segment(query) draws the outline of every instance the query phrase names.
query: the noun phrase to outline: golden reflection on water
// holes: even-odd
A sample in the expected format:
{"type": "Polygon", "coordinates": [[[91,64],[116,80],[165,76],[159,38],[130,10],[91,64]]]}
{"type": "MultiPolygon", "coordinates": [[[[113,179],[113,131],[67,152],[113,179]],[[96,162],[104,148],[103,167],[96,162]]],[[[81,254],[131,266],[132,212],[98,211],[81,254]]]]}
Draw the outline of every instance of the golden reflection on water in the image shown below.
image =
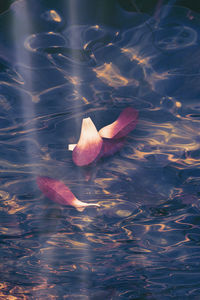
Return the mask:
{"type": "Polygon", "coordinates": [[[125,232],[126,234],[128,239],[133,240],[134,238],[133,232],[130,230],[125,227],[127,226],[123,226],[121,227],[125,232]]]}
{"type": "Polygon", "coordinates": [[[4,200],[2,201],[7,201],[5,200],[9,199],[10,196],[8,192],[1,190],[0,193],[0,197],[4,200]]]}
{"type": "Polygon", "coordinates": [[[14,286],[11,290],[10,287],[10,286],[3,282],[1,283],[0,284],[0,299],[5,300],[27,300],[30,298],[24,294],[29,294],[29,290],[27,290],[19,285],[14,286]],[[5,293],[4,291],[5,289],[5,293]],[[9,289],[9,293],[8,291],[9,289]],[[15,295],[17,296],[14,296],[15,295]]]}
{"type": "Polygon", "coordinates": [[[145,66],[149,66],[149,63],[150,57],[145,57],[145,58],[140,56],[135,48],[121,48],[121,52],[127,55],[130,59],[130,61],[137,61],[139,65],[140,64],[145,65],[145,66]]]}
{"type": "Polygon", "coordinates": [[[11,197],[10,196],[9,194],[3,191],[0,191],[0,195],[2,198],[2,202],[3,206],[0,209],[2,211],[4,211],[11,215],[15,215],[17,212],[22,211],[27,209],[28,205],[20,205],[18,200],[16,196],[15,195],[11,197]]]}
{"type": "Polygon", "coordinates": [[[85,104],[89,104],[90,103],[87,99],[86,97],[82,97],[82,98],[85,103],[85,104]]]}
{"type": "Polygon", "coordinates": [[[79,85],[81,80],[80,79],[78,76],[66,76],[69,81],[74,85],[77,86],[75,85],[79,85]]]}
{"type": "Polygon", "coordinates": [[[193,151],[199,149],[199,143],[195,141],[197,136],[197,132],[196,128],[193,128],[193,122],[187,125],[185,124],[177,126],[177,122],[176,124],[166,122],[162,124],[158,124],[151,122],[146,121],[142,121],[141,128],[143,127],[145,129],[149,132],[148,136],[136,137],[132,138],[132,141],[136,141],[139,142],[138,146],[133,144],[133,146],[129,145],[129,149],[133,148],[131,154],[125,154],[125,156],[131,159],[144,160],[150,155],[156,155],[160,154],[165,156],[168,162],[176,162],[181,165],[192,165],[197,166],[200,164],[199,159],[193,158],[186,154],[189,151],[193,151]],[[184,154],[185,151],[185,155],[180,155],[180,153],[184,154]],[[148,146],[152,146],[150,150],[148,146]]]}
{"type": "Polygon", "coordinates": [[[102,65],[93,69],[97,76],[99,78],[106,84],[108,85],[116,88],[126,86],[130,84],[132,84],[138,86],[139,84],[139,82],[133,78],[129,79],[121,75],[120,71],[114,64],[110,62],[111,63],[105,63],[102,65]]]}
{"type": "Polygon", "coordinates": [[[182,106],[181,102],[177,101],[175,103],[176,107],[181,108],[182,106]]]}
{"type": "Polygon", "coordinates": [[[164,247],[164,251],[162,252],[170,252],[171,251],[173,247],[178,247],[183,244],[190,242],[190,238],[186,235],[185,235],[184,239],[176,243],[174,243],[169,246],[164,247]]]}
{"type": "MultiPolygon", "coordinates": [[[[101,238],[97,236],[93,233],[85,233],[85,235],[88,241],[89,241],[96,244],[100,244],[104,245],[105,241],[101,238]]],[[[110,240],[108,237],[106,238],[110,240]]]]}
{"type": "Polygon", "coordinates": [[[53,20],[56,22],[61,22],[62,20],[58,13],[54,10],[50,10],[50,12],[49,12],[52,19],[53,20]]]}
{"type": "Polygon", "coordinates": [[[13,196],[11,200],[5,201],[4,200],[4,204],[7,206],[9,206],[11,207],[7,210],[8,214],[15,214],[20,211],[27,209],[27,206],[23,205],[25,206],[20,206],[17,202],[17,200],[15,196],[13,196]]]}

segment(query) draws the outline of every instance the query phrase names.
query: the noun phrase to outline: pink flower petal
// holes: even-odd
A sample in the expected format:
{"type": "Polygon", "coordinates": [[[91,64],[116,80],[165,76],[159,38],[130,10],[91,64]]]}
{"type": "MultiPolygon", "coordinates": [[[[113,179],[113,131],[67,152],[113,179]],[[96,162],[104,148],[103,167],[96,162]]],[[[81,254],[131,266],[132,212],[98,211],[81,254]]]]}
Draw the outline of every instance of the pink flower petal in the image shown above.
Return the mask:
{"type": "Polygon", "coordinates": [[[125,143],[125,138],[117,139],[109,139],[103,138],[103,145],[101,150],[100,157],[107,157],[112,155],[121,150],[125,143]]]}
{"type": "Polygon", "coordinates": [[[83,202],[77,199],[74,195],[65,184],[61,181],[60,181],[46,177],[37,177],[37,183],[39,188],[43,193],[44,195],[53,201],[59,204],[63,205],[67,205],[75,207],[78,211],[83,211],[85,207],[90,206],[99,206],[99,204],[93,203],[92,204],[83,202]]]}
{"type": "Polygon", "coordinates": [[[88,165],[94,161],[100,153],[103,142],[103,141],[98,132],[94,124],[90,118],[84,118],[82,122],[82,126],[81,131],[80,138],[76,146],[73,151],[72,156],[72,158],[75,164],[79,166],[84,166],[88,165]]]}
{"type": "Polygon", "coordinates": [[[99,131],[100,136],[103,138],[114,138],[114,139],[123,137],[127,135],[128,133],[134,129],[137,123],[138,113],[139,112],[131,107],[126,107],[121,113],[117,119],[117,120],[112,123],[111,124],[104,127],[99,131]]]}

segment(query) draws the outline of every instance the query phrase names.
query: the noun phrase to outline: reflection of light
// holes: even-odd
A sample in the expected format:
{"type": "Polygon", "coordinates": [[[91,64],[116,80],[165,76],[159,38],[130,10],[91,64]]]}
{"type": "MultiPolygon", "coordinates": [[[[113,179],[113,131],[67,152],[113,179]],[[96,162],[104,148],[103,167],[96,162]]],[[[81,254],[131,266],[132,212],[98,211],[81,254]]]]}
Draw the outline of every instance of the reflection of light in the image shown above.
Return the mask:
{"type": "Polygon", "coordinates": [[[52,19],[56,22],[61,22],[62,19],[61,18],[55,10],[50,10],[50,15],[52,19]]]}
{"type": "Polygon", "coordinates": [[[132,230],[126,228],[126,226],[122,226],[121,228],[125,231],[126,234],[128,239],[133,240],[134,240],[134,238],[132,230]]]}
{"type": "Polygon", "coordinates": [[[76,86],[76,85],[80,84],[80,78],[76,76],[68,76],[68,80],[74,85],[76,86]]]}
{"type": "MultiPolygon", "coordinates": [[[[77,16],[77,1],[71,0],[69,0],[66,5],[66,9],[68,14],[69,29],[70,35],[69,39],[70,41],[71,54],[73,58],[73,50],[79,48],[82,40],[82,35],[81,37],[82,32],[80,28],[77,24],[78,23],[77,16]]],[[[84,101],[86,105],[90,102],[84,100],[87,99],[82,96],[81,85],[81,78],[80,69],[73,64],[72,63],[70,72],[70,76],[66,76],[66,77],[74,86],[74,93],[75,99],[80,100],[80,99],[84,101]]],[[[77,116],[77,119],[75,118],[76,123],[79,124],[79,119],[77,116]]],[[[99,27],[100,26],[96,25],[92,28],[98,29],[99,27]]],[[[85,44],[84,49],[86,49],[87,45],[88,44],[85,44]]],[[[76,106],[76,100],[73,105],[76,106]]]]}
{"type": "Polygon", "coordinates": [[[86,97],[82,97],[83,101],[87,104],[89,104],[89,102],[86,97]]]}
{"type": "Polygon", "coordinates": [[[175,103],[176,107],[180,108],[182,106],[181,102],[176,101],[175,103]]]}
{"type": "Polygon", "coordinates": [[[121,48],[121,52],[126,54],[130,59],[131,61],[135,61],[134,60],[138,62],[140,64],[142,64],[148,66],[148,62],[149,58],[144,58],[139,55],[138,54],[134,48],[121,48]]]}
{"type": "Polygon", "coordinates": [[[123,217],[127,217],[131,215],[132,213],[132,211],[126,210],[117,210],[116,213],[118,216],[123,217]]]}
{"type": "MultiPolygon", "coordinates": [[[[20,21],[20,14],[13,15],[13,39],[15,42],[15,59],[17,67],[18,67],[19,73],[23,74],[24,86],[30,86],[28,92],[32,97],[33,83],[32,85],[33,79],[31,73],[32,72],[31,63],[31,59],[30,54],[26,49],[33,51],[35,50],[29,47],[30,46],[28,42],[29,38],[24,41],[24,37],[28,36],[32,39],[35,34],[29,35],[32,30],[32,25],[30,22],[28,11],[28,4],[26,1],[24,4],[25,13],[23,15],[23,27],[20,21]],[[20,44],[19,42],[24,43],[24,47],[22,49],[18,49],[20,44]]],[[[35,113],[34,106],[33,102],[28,99],[25,94],[23,89],[18,87],[18,91],[20,92],[20,96],[22,104],[22,114],[24,118],[23,123],[23,130],[20,131],[30,135],[29,136],[30,140],[37,141],[37,137],[35,133],[35,127],[36,127],[34,119],[35,119],[35,113]],[[31,129],[29,124],[31,121],[31,129]]],[[[26,151],[28,158],[31,172],[37,175],[37,168],[33,166],[35,162],[33,157],[32,146],[28,139],[27,141],[26,146],[26,151]]]]}
{"type": "Polygon", "coordinates": [[[26,39],[24,43],[25,48],[29,50],[29,51],[36,52],[37,50],[38,49],[32,48],[31,43],[31,41],[35,39],[36,38],[36,34],[32,34],[30,35],[26,38],[26,39]]]}
{"type": "Polygon", "coordinates": [[[95,25],[90,27],[98,30],[100,29],[100,26],[99,25],[95,25]]]}
{"type": "Polygon", "coordinates": [[[83,45],[83,49],[86,50],[90,42],[88,42],[83,45]]]}
{"type": "MultiPolygon", "coordinates": [[[[150,156],[154,155],[155,157],[158,155],[162,155],[164,164],[172,163],[176,163],[176,169],[182,169],[191,165],[199,167],[199,160],[189,156],[187,153],[189,151],[194,151],[199,149],[199,144],[195,140],[197,135],[196,126],[194,129],[192,123],[178,127],[176,124],[170,123],[166,123],[160,124],[143,121],[143,125],[149,133],[147,137],[134,137],[139,143],[139,147],[134,145],[132,149],[132,153],[127,154],[123,154],[130,159],[134,159],[144,161],[150,156]]],[[[129,145],[129,151],[131,148],[131,145],[129,145]]]]}
{"type": "Polygon", "coordinates": [[[128,79],[125,77],[121,75],[119,70],[116,66],[111,63],[104,63],[103,65],[93,69],[96,72],[97,76],[98,77],[104,82],[110,86],[118,88],[117,87],[127,86],[129,84],[133,84],[137,86],[139,84],[137,80],[133,79],[128,79]]]}
{"type": "MultiPolygon", "coordinates": [[[[18,89],[21,105],[21,114],[23,118],[22,130],[18,131],[17,134],[24,134],[24,140],[26,144],[25,149],[25,163],[27,159],[29,162],[20,165],[21,168],[27,167],[28,169],[26,172],[29,178],[29,186],[30,184],[30,177],[34,175],[38,175],[39,170],[38,166],[39,164],[35,157],[39,157],[38,148],[34,148],[33,152],[33,144],[38,143],[38,138],[36,132],[36,118],[33,100],[37,101],[37,97],[33,95],[32,90],[35,90],[34,81],[32,75],[32,53],[36,51],[36,49],[33,49],[30,44],[31,39],[35,38],[35,34],[31,34],[33,27],[32,29],[31,19],[29,15],[30,9],[27,1],[23,1],[23,8],[24,10],[22,16],[23,20],[21,22],[21,17],[20,12],[16,14],[13,14],[13,22],[12,26],[13,32],[13,40],[15,44],[15,60],[19,74],[23,74],[24,86],[27,90],[26,94],[23,89],[18,87],[18,89]],[[33,102],[25,95],[30,94],[32,97],[33,102]],[[27,40],[25,38],[28,36],[27,40]]],[[[48,273],[43,270],[44,261],[42,256],[41,261],[41,265],[39,268],[37,276],[40,282],[45,282],[44,287],[46,287],[48,279],[48,273]]],[[[27,208],[25,206],[19,205],[17,199],[13,198],[10,203],[11,208],[9,211],[10,214],[14,214],[19,211],[27,208]]],[[[40,289],[40,285],[36,285],[35,290],[40,289]]],[[[34,298],[38,298],[37,292],[35,292],[34,298]]],[[[48,259],[51,261],[51,255],[48,259]]],[[[34,185],[33,189],[35,190],[35,184],[34,185]]],[[[14,183],[12,180],[12,184],[14,183]]]]}
{"type": "Polygon", "coordinates": [[[55,22],[60,23],[62,20],[61,16],[54,10],[48,10],[41,14],[41,17],[48,21],[53,22],[55,22]]]}
{"type": "MultiPolygon", "coordinates": [[[[82,279],[79,284],[80,285],[80,289],[84,290],[84,297],[89,297],[88,292],[88,288],[87,284],[88,280],[87,276],[88,270],[84,269],[86,263],[90,264],[91,257],[90,250],[90,244],[87,239],[85,242],[84,232],[87,227],[91,221],[91,217],[81,219],[81,224],[75,224],[83,231],[83,240],[79,239],[67,239],[67,243],[66,247],[73,249],[80,255],[81,259],[82,260],[73,265],[76,270],[78,264],[79,266],[79,272],[82,279]],[[80,265],[81,261],[85,263],[80,265]]],[[[70,47],[70,54],[73,58],[73,52],[79,50],[82,43],[82,32],[79,26],[77,25],[79,21],[77,13],[79,14],[77,4],[78,2],[74,0],[70,0],[66,2],[66,10],[67,14],[68,26],[70,37],[67,36],[70,42],[69,49],[70,47]]],[[[80,102],[75,100],[81,100],[86,106],[90,101],[83,95],[82,88],[82,84],[83,80],[80,67],[78,64],[74,64],[72,59],[72,61],[70,69],[67,69],[65,77],[67,78],[72,85],[73,94],[75,101],[71,105],[70,109],[76,112],[80,112],[80,102]]],[[[80,123],[80,114],[75,112],[74,121],[74,125],[79,127],[80,123]]],[[[70,223],[74,223],[76,218],[71,217],[70,223]]],[[[81,174],[77,171],[77,183],[81,174]]],[[[66,127],[66,132],[68,135],[69,129],[66,127]]],[[[98,24],[93,28],[99,29],[98,24]]],[[[84,51],[87,47],[87,44],[84,45],[84,51]]]]}

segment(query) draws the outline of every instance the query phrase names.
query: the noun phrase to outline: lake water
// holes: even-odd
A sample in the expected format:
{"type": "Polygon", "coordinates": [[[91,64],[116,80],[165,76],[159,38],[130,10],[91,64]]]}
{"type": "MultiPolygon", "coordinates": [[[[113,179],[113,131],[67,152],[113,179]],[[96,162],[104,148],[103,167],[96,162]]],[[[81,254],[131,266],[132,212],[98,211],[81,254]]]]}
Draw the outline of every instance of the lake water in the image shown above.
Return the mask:
{"type": "Polygon", "coordinates": [[[0,186],[0,299],[46,299],[115,300],[136,299],[141,300],[200,299],[200,93],[200,15],[186,8],[175,6],[159,6],[149,15],[138,12],[127,12],[112,2],[112,6],[102,8],[99,1],[89,2],[84,6],[78,1],[14,1],[8,12],[0,15],[0,186]],[[129,134],[125,145],[121,151],[101,161],[87,169],[76,167],[72,160],[72,153],[67,146],[78,141],[83,118],[90,117],[98,129],[114,121],[127,105],[139,110],[139,121],[135,129],[129,134]],[[80,200],[90,203],[97,202],[100,208],[88,207],[81,213],[74,208],[54,203],[42,194],[36,184],[36,176],[46,176],[63,181],[80,200]]]}

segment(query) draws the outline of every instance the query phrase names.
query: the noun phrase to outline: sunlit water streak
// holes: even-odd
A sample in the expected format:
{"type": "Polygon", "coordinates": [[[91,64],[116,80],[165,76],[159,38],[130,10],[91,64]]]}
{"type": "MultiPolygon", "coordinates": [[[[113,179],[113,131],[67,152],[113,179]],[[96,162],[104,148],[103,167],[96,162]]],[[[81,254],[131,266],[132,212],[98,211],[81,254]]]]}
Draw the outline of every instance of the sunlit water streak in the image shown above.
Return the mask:
{"type": "MultiPolygon", "coordinates": [[[[0,173],[1,231],[0,295],[2,299],[171,299],[199,299],[199,216],[200,144],[199,127],[200,123],[199,86],[199,15],[187,9],[176,6],[159,7],[159,12],[151,18],[139,13],[127,13],[120,10],[113,11],[112,24],[94,22],[76,24],[69,18],[69,7],[60,4],[43,6],[38,0],[38,6],[31,10],[23,0],[14,3],[9,12],[0,18],[2,22],[0,73],[0,106],[1,168],[0,173]],[[116,119],[123,108],[131,106],[139,110],[139,122],[135,130],[129,134],[124,148],[118,154],[100,161],[89,169],[80,169],[73,164],[68,144],[76,143],[79,137],[82,118],[91,117],[98,130],[116,119]],[[42,195],[37,188],[35,178],[37,174],[62,180],[81,201],[101,203],[101,208],[88,208],[81,213],[72,208],[56,205],[42,195]],[[113,21],[115,14],[127,20],[126,27],[113,21]],[[11,30],[4,26],[11,16],[13,21],[11,30]],[[130,15],[136,18],[132,25],[130,15]]],[[[73,3],[69,0],[69,5],[74,12],[73,3]]]]}

